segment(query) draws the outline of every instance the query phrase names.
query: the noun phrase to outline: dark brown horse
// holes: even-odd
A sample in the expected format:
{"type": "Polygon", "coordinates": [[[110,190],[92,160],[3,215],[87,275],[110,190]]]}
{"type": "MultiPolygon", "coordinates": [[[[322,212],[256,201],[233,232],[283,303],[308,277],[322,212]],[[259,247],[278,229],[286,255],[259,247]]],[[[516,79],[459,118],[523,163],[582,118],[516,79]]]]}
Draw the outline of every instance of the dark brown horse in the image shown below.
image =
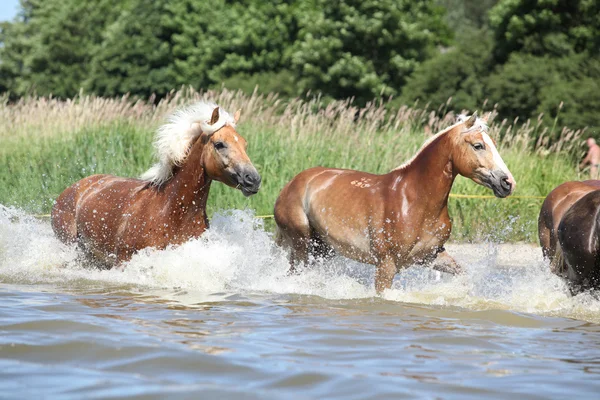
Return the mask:
{"type": "Polygon", "coordinates": [[[241,190],[245,197],[254,194],[259,190],[261,178],[246,154],[246,142],[234,129],[239,116],[239,110],[233,118],[214,104],[202,102],[175,112],[158,131],[155,144],[160,161],[139,179],[124,178],[108,175],[95,175],[82,179],[64,191],[58,198],[52,210],[52,227],[57,236],[65,243],[78,243],[86,255],[101,265],[109,267],[129,259],[135,252],[147,247],[164,248],[169,245],[182,243],[199,236],[208,228],[206,204],[211,183],[214,179],[241,190]]]}
{"type": "Polygon", "coordinates": [[[560,276],[567,278],[574,292],[582,289],[594,287],[599,288],[600,263],[596,266],[600,256],[600,252],[598,240],[598,201],[600,201],[600,180],[589,180],[584,182],[575,181],[563,183],[554,189],[545,199],[541,209],[538,221],[538,231],[540,243],[544,255],[550,262],[552,272],[560,276]]]}
{"type": "Polygon", "coordinates": [[[455,178],[459,174],[491,189],[497,197],[507,197],[515,189],[515,181],[498,153],[494,143],[487,133],[487,123],[474,115],[469,118],[463,117],[458,122],[431,138],[412,160],[387,174],[377,175],[357,171],[317,167],[302,172],[290,181],[282,190],[275,205],[275,215],[280,243],[291,250],[291,272],[299,264],[307,262],[309,251],[328,255],[333,250],[347,257],[376,266],[375,285],[378,293],[390,287],[395,274],[402,268],[412,264],[439,262],[438,268],[455,274],[459,268],[443,247],[452,230],[447,208],[448,197],[455,178]]]}

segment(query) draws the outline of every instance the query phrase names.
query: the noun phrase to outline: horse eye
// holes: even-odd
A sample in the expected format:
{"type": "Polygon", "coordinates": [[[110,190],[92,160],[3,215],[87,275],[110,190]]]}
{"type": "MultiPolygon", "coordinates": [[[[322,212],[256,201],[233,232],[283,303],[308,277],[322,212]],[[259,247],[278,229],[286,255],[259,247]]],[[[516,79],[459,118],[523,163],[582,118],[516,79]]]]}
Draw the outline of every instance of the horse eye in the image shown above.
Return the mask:
{"type": "Polygon", "coordinates": [[[481,143],[476,143],[472,145],[475,150],[484,150],[485,148],[485,146],[481,143]]]}
{"type": "Polygon", "coordinates": [[[224,149],[226,146],[223,142],[219,141],[220,142],[215,142],[214,145],[215,149],[218,150],[224,149]]]}

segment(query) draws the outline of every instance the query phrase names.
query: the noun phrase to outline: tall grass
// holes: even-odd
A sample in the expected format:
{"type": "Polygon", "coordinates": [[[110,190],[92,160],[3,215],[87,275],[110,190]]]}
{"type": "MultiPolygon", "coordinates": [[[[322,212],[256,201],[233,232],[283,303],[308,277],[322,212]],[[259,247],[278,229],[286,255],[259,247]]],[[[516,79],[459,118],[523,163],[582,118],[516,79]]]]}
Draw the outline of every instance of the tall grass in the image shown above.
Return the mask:
{"type": "MultiPolygon", "coordinates": [[[[107,99],[83,95],[68,101],[44,98],[25,98],[14,104],[0,103],[0,204],[15,205],[34,213],[47,213],[60,192],[75,181],[93,173],[106,173],[124,176],[138,176],[152,163],[152,143],[154,131],[164,120],[165,116],[179,105],[203,99],[210,99],[230,111],[241,109],[243,114],[237,130],[249,141],[248,154],[263,177],[263,186],[259,194],[247,199],[239,192],[218,183],[213,184],[209,200],[209,214],[219,209],[245,208],[254,209],[258,215],[271,214],[274,202],[282,186],[301,170],[317,165],[357,169],[384,174],[412,156],[429,136],[453,123],[456,117],[450,113],[440,118],[436,112],[407,107],[391,111],[386,103],[374,103],[360,109],[347,100],[323,105],[318,98],[310,101],[294,100],[283,103],[274,95],[265,96],[226,91],[199,93],[184,88],[156,104],[151,101],[134,101],[127,98],[107,99]]],[[[540,122],[495,121],[496,113],[492,110],[490,132],[497,141],[499,149],[518,183],[516,195],[545,195],[554,187],[567,180],[578,179],[573,160],[580,150],[582,131],[562,130],[557,140],[550,144],[540,122]]],[[[490,238],[498,240],[535,240],[536,223],[541,201],[534,199],[454,199],[450,201],[450,214],[454,221],[453,238],[459,240],[490,238]]],[[[464,178],[458,178],[452,192],[467,194],[491,194],[488,190],[464,178]]]]}

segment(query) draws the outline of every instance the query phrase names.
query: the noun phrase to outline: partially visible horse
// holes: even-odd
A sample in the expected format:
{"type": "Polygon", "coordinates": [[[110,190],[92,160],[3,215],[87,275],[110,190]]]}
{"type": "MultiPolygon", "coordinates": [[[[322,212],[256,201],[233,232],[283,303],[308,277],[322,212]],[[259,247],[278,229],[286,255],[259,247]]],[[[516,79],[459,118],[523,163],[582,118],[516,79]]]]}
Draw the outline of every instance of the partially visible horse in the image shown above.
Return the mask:
{"type": "Polygon", "coordinates": [[[574,292],[583,289],[595,287],[600,289],[600,251],[598,218],[600,209],[598,205],[600,201],[600,180],[589,180],[584,182],[574,181],[564,183],[555,188],[545,199],[540,212],[538,222],[538,234],[544,257],[550,262],[552,272],[567,279],[574,292]]]}
{"type": "Polygon", "coordinates": [[[60,240],[66,243],[78,243],[86,255],[102,266],[110,267],[127,260],[136,252],[147,247],[164,248],[169,245],[182,243],[199,236],[208,228],[206,205],[211,183],[214,179],[241,190],[246,197],[258,192],[262,180],[246,153],[246,141],[234,130],[239,117],[239,110],[233,117],[213,103],[201,102],[194,105],[178,110],[169,117],[167,123],[158,129],[155,144],[160,161],[139,179],[122,178],[110,175],[95,175],[84,178],[65,190],[58,198],[52,210],[51,220],[53,229],[60,240]]]}
{"type": "Polygon", "coordinates": [[[278,229],[278,242],[291,250],[290,260],[292,273],[299,264],[307,262],[309,253],[331,254],[332,250],[349,258],[376,266],[375,285],[378,293],[391,286],[395,274],[401,269],[412,264],[429,264],[437,260],[439,269],[453,273],[461,270],[443,247],[452,230],[447,207],[448,197],[455,178],[459,174],[493,190],[496,197],[507,197],[515,189],[515,180],[500,156],[493,141],[487,133],[487,122],[474,116],[468,117],[460,116],[459,122],[440,132],[427,141],[412,160],[384,175],[376,175],[358,171],[318,167],[302,171],[284,187],[276,201],[274,213],[278,229]]]}

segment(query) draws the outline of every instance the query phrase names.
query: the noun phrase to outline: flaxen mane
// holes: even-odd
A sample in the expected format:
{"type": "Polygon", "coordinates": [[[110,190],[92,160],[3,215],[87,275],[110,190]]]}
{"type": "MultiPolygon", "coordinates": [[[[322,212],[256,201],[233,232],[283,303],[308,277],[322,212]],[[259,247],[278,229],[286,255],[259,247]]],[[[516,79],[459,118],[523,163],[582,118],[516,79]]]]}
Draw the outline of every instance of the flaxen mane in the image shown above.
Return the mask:
{"type": "Polygon", "coordinates": [[[158,186],[169,180],[172,176],[172,172],[174,167],[182,164],[186,158],[193,142],[201,133],[211,134],[226,125],[235,126],[234,118],[220,107],[219,112],[219,119],[216,123],[209,125],[212,113],[218,105],[211,102],[200,102],[177,110],[167,118],[167,122],[158,129],[155,137],[154,146],[159,161],[141,176],[141,179],[149,181],[158,186]]]}

